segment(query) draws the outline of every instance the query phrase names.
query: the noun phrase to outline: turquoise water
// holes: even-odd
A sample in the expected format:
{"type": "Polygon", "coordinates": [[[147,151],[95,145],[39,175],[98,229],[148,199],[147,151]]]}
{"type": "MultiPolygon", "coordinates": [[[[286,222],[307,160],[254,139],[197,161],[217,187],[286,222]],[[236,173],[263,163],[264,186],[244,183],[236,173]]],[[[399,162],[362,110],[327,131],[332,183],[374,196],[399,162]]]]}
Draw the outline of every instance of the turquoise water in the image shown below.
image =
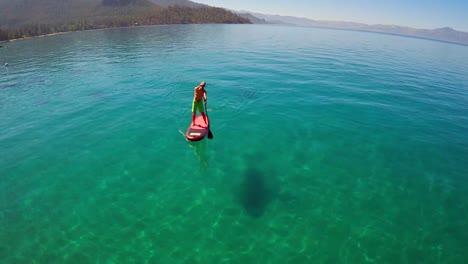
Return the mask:
{"type": "Polygon", "coordinates": [[[360,32],[280,26],[248,25],[177,25],[89,31],[8,43],[0,51],[0,63],[10,66],[0,68],[0,258],[5,263],[466,263],[468,256],[468,86],[468,47],[418,39],[360,32]],[[182,134],[189,124],[193,87],[203,80],[207,82],[208,108],[214,139],[193,143],[186,142],[182,134]]]}

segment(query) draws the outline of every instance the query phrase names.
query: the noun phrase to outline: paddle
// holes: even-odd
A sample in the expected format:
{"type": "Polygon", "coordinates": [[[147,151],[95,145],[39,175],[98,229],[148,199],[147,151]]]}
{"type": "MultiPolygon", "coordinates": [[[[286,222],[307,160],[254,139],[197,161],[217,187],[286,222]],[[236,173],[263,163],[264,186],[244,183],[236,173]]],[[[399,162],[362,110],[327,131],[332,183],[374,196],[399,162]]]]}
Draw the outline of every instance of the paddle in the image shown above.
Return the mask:
{"type": "MultiPolygon", "coordinates": [[[[213,135],[210,129],[210,124],[208,127],[208,139],[213,139],[213,135]]],[[[208,115],[208,110],[206,106],[206,99],[204,102],[205,112],[206,112],[205,114],[208,121],[210,123],[208,115]]]]}

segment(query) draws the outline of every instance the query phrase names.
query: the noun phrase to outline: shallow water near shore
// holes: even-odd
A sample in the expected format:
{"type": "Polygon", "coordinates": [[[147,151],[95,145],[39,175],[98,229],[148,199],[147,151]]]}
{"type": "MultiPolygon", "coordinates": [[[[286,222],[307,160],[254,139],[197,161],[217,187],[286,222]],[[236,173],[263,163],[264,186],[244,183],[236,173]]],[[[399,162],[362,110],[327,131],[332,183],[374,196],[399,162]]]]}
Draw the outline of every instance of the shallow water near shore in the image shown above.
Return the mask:
{"type": "Polygon", "coordinates": [[[251,25],[175,25],[87,31],[6,43],[0,51],[0,71],[0,258],[9,263],[463,263],[468,257],[468,116],[468,47],[426,40],[371,33],[283,26],[251,25]],[[183,135],[190,121],[193,89],[202,80],[207,81],[208,109],[214,139],[188,143],[183,135]]]}

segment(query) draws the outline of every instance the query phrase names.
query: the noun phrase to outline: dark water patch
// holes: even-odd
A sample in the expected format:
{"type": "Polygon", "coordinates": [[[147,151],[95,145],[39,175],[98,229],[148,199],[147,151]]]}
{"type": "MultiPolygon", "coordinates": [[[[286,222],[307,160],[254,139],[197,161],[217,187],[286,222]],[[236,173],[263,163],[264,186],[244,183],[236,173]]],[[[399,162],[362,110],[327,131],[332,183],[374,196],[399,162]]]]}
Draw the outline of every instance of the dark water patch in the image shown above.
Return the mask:
{"type": "Polygon", "coordinates": [[[244,90],[246,91],[242,91],[240,94],[241,97],[247,99],[255,99],[257,96],[257,91],[255,90],[244,90]]]}
{"type": "Polygon", "coordinates": [[[244,179],[241,186],[240,199],[241,203],[248,215],[255,218],[261,217],[265,212],[269,203],[274,199],[274,193],[270,185],[267,180],[267,176],[260,170],[255,168],[250,168],[245,171],[244,175],[244,179]]]}
{"type": "Polygon", "coordinates": [[[49,104],[51,102],[50,99],[43,99],[36,101],[35,105],[37,106],[41,106],[49,104]]]}
{"type": "Polygon", "coordinates": [[[98,98],[103,97],[108,94],[102,91],[97,91],[95,92],[89,93],[88,95],[89,97],[98,98]]]}
{"type": "Polygon", "coordinates": [[[5,83],[1,84],[0,82],[0,90],[3,89],[12,88],[10,87],[15,87],[19,84],[15,83],[5,83]]]}

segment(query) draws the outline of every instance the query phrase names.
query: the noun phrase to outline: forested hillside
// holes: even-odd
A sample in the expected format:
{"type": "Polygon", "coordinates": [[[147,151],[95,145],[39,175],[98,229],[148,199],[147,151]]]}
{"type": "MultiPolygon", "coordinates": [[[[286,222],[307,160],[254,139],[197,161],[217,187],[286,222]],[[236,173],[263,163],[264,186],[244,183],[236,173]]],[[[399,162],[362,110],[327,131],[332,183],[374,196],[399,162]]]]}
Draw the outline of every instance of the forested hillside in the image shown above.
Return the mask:
{"type": "Polygon", "coordinates": [[[166,7],[175,5],[179,6],[190,7],[208,7],[207,5],[201,4],[186,0],[149,0],[153,3],[161,7],[166,7]]]}
{"type": "Polygon", "coordinates": [[[65,0],[0,0],[0,41],[63,32],[113,27],[123,27],[145,25],[170,24],[209,23],[250,23],[250,21],[222,8],[216,8],[198,4],[184,0],[65,0]],[[171,1],[178,5],[170,5],[171,1]]]}
{"type": "Polygon", "coordinates": [[[120,6],[137,5],[151,5],[151,1],[150,3],[149,0],[102,0],[102,5],[107,6],[120,6]]]}

